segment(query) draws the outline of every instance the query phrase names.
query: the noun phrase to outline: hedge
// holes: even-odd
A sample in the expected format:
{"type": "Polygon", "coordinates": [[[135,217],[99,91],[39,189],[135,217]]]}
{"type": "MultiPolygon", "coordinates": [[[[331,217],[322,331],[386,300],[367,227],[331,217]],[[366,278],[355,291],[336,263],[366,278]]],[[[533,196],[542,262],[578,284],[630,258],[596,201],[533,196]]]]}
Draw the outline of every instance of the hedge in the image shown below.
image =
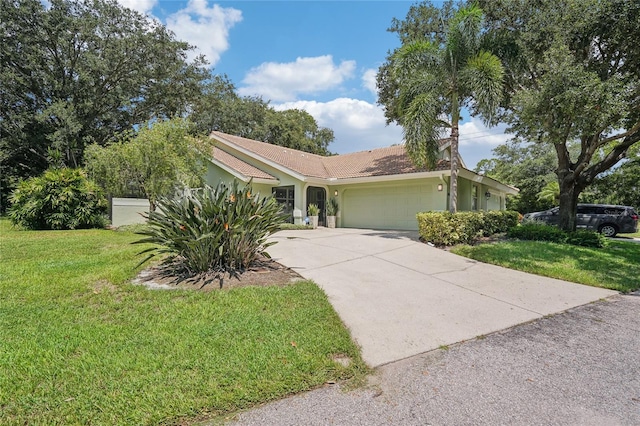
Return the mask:
{"type": "Polygon", "coordinates": [[[449,246],[459,244],[471,244],[481,237],[505,232],[518,224],[519,213],[512,211],[465,212],[455,213],[430,211],[417,214],[419,233],[422,240],[441,246],[449,246]]]}

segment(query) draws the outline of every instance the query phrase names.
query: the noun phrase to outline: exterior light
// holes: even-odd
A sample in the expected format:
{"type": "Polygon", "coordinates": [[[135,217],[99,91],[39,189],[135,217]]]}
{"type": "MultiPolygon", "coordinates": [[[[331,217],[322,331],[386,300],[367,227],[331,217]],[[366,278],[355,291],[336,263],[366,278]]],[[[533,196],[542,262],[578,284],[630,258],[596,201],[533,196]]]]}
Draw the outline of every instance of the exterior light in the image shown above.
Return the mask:
{"type": "Polygon", "coordinates": [[[491,194],[488,190],[485,194],[485,196],[488,200],[491,196],[491,194]]]}
{"type": "Polygon", "coordinates": [[[338,196],[338,190],[334,190],[334,196],[338,196]]]}
{"type": "Polygon", "coordinates": [[[443,183],[442,185],[441,183],[437,185],[437,189],[439,192],[443,191],[443,183]]]}

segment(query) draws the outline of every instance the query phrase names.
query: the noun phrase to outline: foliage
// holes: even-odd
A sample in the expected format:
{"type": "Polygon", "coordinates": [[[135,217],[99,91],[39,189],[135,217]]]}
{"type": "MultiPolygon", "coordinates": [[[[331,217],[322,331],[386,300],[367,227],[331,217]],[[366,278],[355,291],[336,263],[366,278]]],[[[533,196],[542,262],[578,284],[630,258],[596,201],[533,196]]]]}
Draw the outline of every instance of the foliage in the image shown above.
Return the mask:
{"type": "Polygon", "coordinates": [[[335,216],[338,212],[339,208],[339,204],[337,199],[334,195],[334,197],[330,197],[326,206],[326,212],[327,216],[335,216]]]}
{"type": "Polygon", "coordinates": [[[167,263],[177,262],[177,268],[190,275],[207,272],[236,274],[245,270],[261,255],[268,255],[264,250],[274,243],[267,241],[268,236],[277,231],[285,219],[280,206],[272,197],[261,198],[258,194],[252,194],[250,183],[241,188],[235,180],[231,187],[221,182],[215,189],[207,186],[201,189],[187,189],[183,196],[171,198],[162,196],[158,201],[159,211],[150,212],[148,216],[149,229],[143,231],[139,234],[147,236],[136,243],[149,243],[158,245],[140,252],[150,254],[143,262],[159,254],[169,254],[167,263]]]}
{"type": "Polygon", "coordinates": [[[511,126],[510,130],[522,139],[541,144],[557,156],[557,178],[560,188],[560,226],[567,230],[574,230],[578,197],[599,175],[616,165],[625,155],[629,148],[640,141],[640,46],[635,41],[640,35],[637,16],[640,16],[640,3],[623,0],[585,0],[577,2],[540,1],[533,8],[527,0],[482,0],[488,23],[488,36],[507,69],[507,92],[504,118],[511,126]],[[580,148],[575,156],[569,148],[572,143],[580,148]]]}
{"type": "Polygon", "coordinates": [[[194,424],[220,414],[217,424],[236,411],[320,386],[328,381],[338,381],[365,374],[366,370],[357,348],[322,290],[309,280],[287,285],[237,288],[221,291],[152,291],[141,286],[128,284],[137,272],[135,254],[141,247],[129,244],[140,237],[130,233],[105,230],[46,231],[17,231],[6,220],[0,219],[2,272],[0,276],[0,342],[0,424],[71,425],[127,425],[194,424]],[[331,358],[339,354],[352,358],[352,364],[345,368],[331,358]]]}
{"type": "Polygon", "coordinates": [[[503,69],[499,59],[491,53],[481,48],[483,11],[474,4],[463,6],[453,12],[449,2],[441,11],[427,2],[411,8],[405,22],[394,21],[391,30],[398,32],[403,42],[401,47],[390,53],[377,76],[379,103],[383,105],[388,122],[394,121],[403,127],[405,145],[412,162],[418,167],[433,168],[437,159],[442,135],[450,129],[451,170],[450,209],[455,213],[457,205],[458,142],[460,113],[462,107],[469,107],[474,115],[481,115],[489,122],[498,105],[502,91],[503,69]],[[418,29],[428,29],[419,35],[418,29]]]}
{"type": "Polygon", "coordinates": [[[308,225],[304,224],[283,223],[279,226],[280,231],[281,230],[312,230],[313,228],[308,225]]]}
{"type": "Polygon", "coordinates": [[[538,199],[545,202],[550,203],[554,206],[558,204],[559,199],[560,195],[560,190],[559,185],[557,181],[552,181],[547,183],[537,195],[538,199]]]}
{"type": "Polygon", "coordinates": [[[491,211],[489,212],[430,212],[418,213],[417,217],[420,237],[424,241],[430,242],[436,245],[449,246],[459,244],[469,244],[473,243],[483,236],[488,236],[506,231],[517,224],[518,218],[518,213],[513,211],[491,211]]]}
{"type": "Polygon", "coordinates": [[[319,214],[319,208],[317,204],[312,203],[308,205],[307,211],[309,216],[318,216],[319,214]]]}
{"type": "Polygon", "coordinates": [[[113,0],[54,0],[47,2],[36,0],[3,0],[0,10],[0,54],[2,61],[0,76],[0,157],[3,194],[17,183],[17,179],[40,175],[50,164],[47,160],[49,148],[59,152],[64,165],[75,167],[82,166],[85,147],[92,143],[104,145],[115,141],[120,134],[150,120],[185,114],[190,101],[200,91],[199,84],[209,73],[199,58],[190,64],[185,58],[191,48],[187,43],[175,40],[175,35],[156,20],[124,7],[113,0]]]}
{"type": "Polygon", "coordinates": [[[154,123],[142,128],[131,140],[125,140],[107,147],[93,145],[88,148],[86,154],[87,168],[90,174],[110,195],[119,197],[143,194],[151,202],[151,210],[155,210],[155,206],[159,197],[172,195],[183,188],[190,186],[201,186],[205,168],[202,157],[198,148],[205,151],[206,147],[195,139],[188,136],[189,123],[181,119],[173,119],[154,123]]]}
{"type": "Polygon", "coordinates": [[[610,241],[606,247],[598,248],[577,246],[539,241],[508,240],[509,241],[471,246],[458,246],[451,249],[454,253],[483,262],[538,275],[624,292],[634,291],[640,289],[640,282],[637,278],[640,274],[640,244],[626,242],[610,241]]]}
{"type": "Polygon", "coordinates": [[[586,190],[582,199],[586,202],[602,204],[612,204],[634,206],[636,210],[640,210],[640,145],[634,145],[629,151],[627,158],[622,163],[594,181],[593,185],[586,190]]]}
{"type": "Polygon", "coordinates": [[[86,173],[80,169],[61,168],[48,170],[41,176],[28,179],[19,183],[10,198],[12,205],[9,211],[9,217],[14,224],[28,229],[39,230],[49,229],[54,230],[104,227],[107,222],[105,215],[107,210],[107,202],[98,186],[86,177],[86,173]]]}
{"type": "Polygon", "coordinates": [[[203,86],[203,94],[195,101],[194,110],[190,117],[193,121],[197,130],[200,134],[208,135],[213,131],[217,131],[321,155],[329,155],[328,145],[334,140],[333,131],[327,128],[319,127],[315,119],[306,111],[294,109],[278,111],[269,106],[268,102],[258,97],[241,97],[236,94],[235,87],[226,76],[215,76],[203,86]]]}
{"type": "Polygon", "coordinates": [[[543,241],[568,244],[589,247],[604,247],[607,243],[606,237],[594,231],[580,230],[567,232],[557,227],[532,221],[510,228],[508,232],[508,237],[524,240],[543,241]]]}
{"type": "Polygon", "coordinates": [[[504,183],[517,187],[519,191],[518,195],[507,198],[507,208],[524,213],[549,209],[554,205],[546,200],[538,200],[537,195],[547,183],[558,180],[555,172],[557,165],[557,159],[553,152],[541,145],[532,143],[525,143],[516,138],[494,148],[492,152],[494,157],[490,159],[481,160],[476,167],[476,171],[504,183]]]}

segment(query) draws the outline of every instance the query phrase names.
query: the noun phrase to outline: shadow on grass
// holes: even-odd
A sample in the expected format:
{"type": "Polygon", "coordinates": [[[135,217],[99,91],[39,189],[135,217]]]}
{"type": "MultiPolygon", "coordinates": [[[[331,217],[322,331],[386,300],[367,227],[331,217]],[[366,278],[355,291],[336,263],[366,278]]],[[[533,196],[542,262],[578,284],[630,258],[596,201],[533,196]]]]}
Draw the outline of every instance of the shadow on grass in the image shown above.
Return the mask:
{"type": "Polygon", "coordinates": [[[640,245],[625,242],[611,241],[606,248],[589,248],[543,242],[519,241],[510,241],[492,244],[486,244],[473,247],[465,246],[455,250],[456,253],[473,259],[535,274],[624,292],[634,291],[640,288],[640,245]]]}

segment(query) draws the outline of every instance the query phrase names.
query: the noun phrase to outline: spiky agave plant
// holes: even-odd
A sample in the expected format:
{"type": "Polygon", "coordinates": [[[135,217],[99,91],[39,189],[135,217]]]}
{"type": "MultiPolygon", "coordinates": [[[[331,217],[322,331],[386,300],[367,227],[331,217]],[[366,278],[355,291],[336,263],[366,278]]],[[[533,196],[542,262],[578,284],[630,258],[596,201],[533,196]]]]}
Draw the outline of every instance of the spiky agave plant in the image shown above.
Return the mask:
{"type": "Polygon", "coordinates": [[[203,188],[187,190],[184,195],[172,198],[163,197],[158,200],[158,209],[148,214],[148,228],[138,233],[146,237],[134,243],[150,243],[155,245],[139,253],[148,255],[141,264],[157,255],[168,254],[165,263],[171,263],[184,273],[191,275],[202,273],[228,273],[235,276],[245,270],[260,256],[270,257],[265,250],[274,242],[267,242],[268,237],[279,229],[286,217],[277,201],[270,196],[264,197],[251,193],[251,182],[242,188],[235,182],[230,186],[221,182],[214,188],[207,186],[203,188]]]}

